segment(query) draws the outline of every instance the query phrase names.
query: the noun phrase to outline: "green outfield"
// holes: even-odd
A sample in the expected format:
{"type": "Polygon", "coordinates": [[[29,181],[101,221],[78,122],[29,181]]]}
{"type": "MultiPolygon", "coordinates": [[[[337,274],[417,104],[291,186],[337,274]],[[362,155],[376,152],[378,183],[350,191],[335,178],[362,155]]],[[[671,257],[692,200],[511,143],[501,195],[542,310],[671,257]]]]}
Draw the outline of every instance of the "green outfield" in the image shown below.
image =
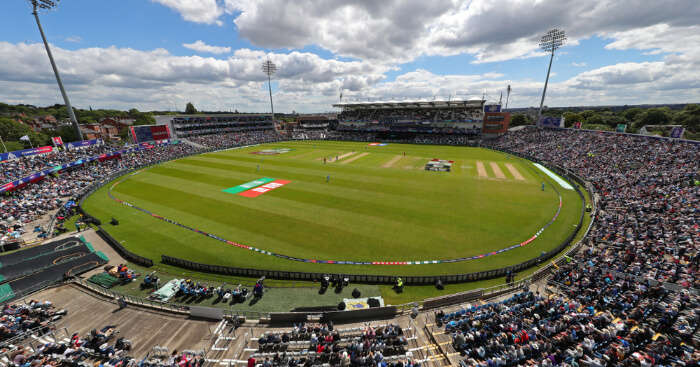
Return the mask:
{"type": "Polygon", "coordinates": [[[237,243],[297,258],[342,261],[426,261],[452,259],[487,254],[527,240],[553,218],[559,204],[557,189],[563,200],[560,216],[541,235],[525,246],[494,255],[472,260],[449,263],[412,265],[347,265],[311,263],[288,260],[233,246],[163,221],[112,200],[108,195],[109,184],[90,196],[83,205],[85,210],[105,223],[103,227],[127,249],[158,262],[162,254],[209,264],[273,270],[371,274],[429,275],[464,273],[494,269],[522,262],[554,248],[576,228],[583,204],[577,193],[563,188],[528,161],[490,150],[478,148],[390,144],[386,146],[370,146],[366,143],[305,141],[268,144],[194,156],[162,164],[123,178],[111,191],[114,196],[159,215],[237,243]],[[422,168],[432,158],[454,161],[452,172],[428,172],[422,168]],[[287,183],[255,197],[241,196],[252,187],[271,180],[287,183]],[[275,155],[258,155],[250,153],[273,149],[289,150],[275,155]],[[106,225],[113,216],[119,220],[119,226],[106,225]],[[261,179],[267,179],[242,187],[235,187],[261,179]]]}

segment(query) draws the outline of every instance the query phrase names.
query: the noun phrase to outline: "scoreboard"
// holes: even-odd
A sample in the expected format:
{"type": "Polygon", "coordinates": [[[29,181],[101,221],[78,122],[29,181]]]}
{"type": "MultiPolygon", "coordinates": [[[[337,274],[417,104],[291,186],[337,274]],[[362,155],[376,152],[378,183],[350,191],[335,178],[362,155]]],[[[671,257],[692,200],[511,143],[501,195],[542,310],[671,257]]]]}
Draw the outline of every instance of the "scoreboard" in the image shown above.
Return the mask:
{"type": "Polygon", "coordinates": [[[511,114],[507,112],[485,112],[484,117],[482,131],[483,134],[501,134],[506,133],[508,129],[510,124],[511,114]]]}
{"type": "Polygon", "coordinates": [[[140,125],[138,126],[131,126],[130,131],[134,140],[134,143],[139,143],[160,140],[170,139],[170,133],[169,129],[167,125],[140,125]]]}

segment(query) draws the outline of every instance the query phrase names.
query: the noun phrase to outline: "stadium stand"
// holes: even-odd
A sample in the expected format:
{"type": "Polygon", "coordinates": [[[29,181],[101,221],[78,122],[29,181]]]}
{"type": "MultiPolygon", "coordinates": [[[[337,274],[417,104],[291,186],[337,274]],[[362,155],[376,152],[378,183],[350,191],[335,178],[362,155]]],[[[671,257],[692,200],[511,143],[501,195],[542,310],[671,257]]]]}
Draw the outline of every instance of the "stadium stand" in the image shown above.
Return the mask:
{"type": "MultiPolygon", "coordinates": [[[[189,144],[168,145],[155,146],[151,149],[143,150],[122,156],[117,159],[97,160],[92,164],[82,164],[53,175],[44,176],[40,181],[26,184],[12,191],[6,192],[0,199],[0,231],[5,234],[0,240],[0,245],[27,232],[24,225],[44,216],[55,214],[60,208],[64,208],[71,200],[74,204],[82,194],[88,191],[91,185],[117,172],[194,153],[198,150],[189,144]]],[[[57,161],[51,160],[32,166],[32,170],[39,167],[54,167],[58,161],[63,163],[74,162],[93,156],[98,153],[104,154],[104,148],[91,149],[74,151],[59,151],[56,155],[62,157],[57,161]]],[[[18,168],[22,173],[10,173],[11,176],[20,176],[33,173],[22,168],[18,168]]],[[[6,168],[12,172],[17,166],[13,165],[6,168]]],[[[22,161],[29,158],[20,158],[15,161],[22,161]]],[[[50,159],[56,157],[51,154],[50,159]]],[[[40,158],[30,158],[36,160],[40,158]]]]}
{"type": "Polygon", "coordinates": [[[568,130],[542,130],[533,128],[510,133],[495,142],[493,146],[528,155],[575,173],[593,184],[597,193],[599,212],[589,237],[593,243],[590,252],[578,254],[576,260],[585,262],[594,267],[606,267],[616,271],[662,282],[674,283],[684,287],[700,288],[697,277],[700,236],[698,214],[700,187],[695,185],[700,169],[700,148],[698,144],[637,136],[568,130]]]}
{"type": "MultiPolygon", "coordinates": [[[[698,264],[700,188],[697,184],[700,170],[700,144],[630,135],[559,129],[524,128],[483,144],[489,147],[536,159],[574,174],[589,182],[594,189],[597,212],[583,249],[552,268],[554,273],[543,281],[548,294],[535,292],[535,286],[491,300],[479,300],[481,290],[460,299],[470,302],[456,307],[443,305],[431,319],[416,327],[404,314],[375,326],[339,326],[326,322],[303,323],[279,330],[251,323],[247,334],[216,331],[217,339],[204,331],[196,335],[202,340],[207,334],[213,344],[203,352],[145,353],[157,344],[156,338],[144,337],[145,345],[139,346],[139,359],[130,358],[129,343],[102,337],[99,332],[66,340],[45,340],[39,348],[7,347],[0,352],[0,364],[21,366],[95,364],[110,365],[197,366],[209,363],[223,365],[249,364],[261,366],[383,366],[452,365],[471,366],[697,366],[700,359],[700,320],[698,264]],[[220,351],[213,339],[231,342],[220,351]]],[[[427,144],[467,144],[475,137],[455,124],[471,124],[472,115],[417,109],[408,112],[391,107],[379,119],[376,112],[343,112],[337,131],[313,124],[284,137],[261,117],[206,120],[205,116],[177,122],[176,129],[194,142],[213,150],[287,139],[330,139],[368,141],[388,140],[427,144]],[[424,124],[433,130],[424,133],[424,124]]],[[[83,193],[99,180],[129,169],[203,151],[189,144],[161,146],[74,169],[18,189],[2,198],[2,232],[14,230],[14,226],[52,212],[83,193]]],[[[103,263],[105,258],[72,240],[62,240],[0,257],[0,274],[9,278],[0,287],[0,300],[5,303],[20,291],[36,290],[103,263]],[[27,275],[29,267],[44,269],[27,275]]],[[[0,341],[15,340],[27,331],[39,339],[50,319],[62,315],[47,303],[30,302],[26,305],[4,306],[0,329],[0,341]]],[[[103,152],[102,147],[61,156],[62,152],[3,163],[3,179],[11,179],[47,167],[103,152]]],[[[80,328],[100,328],[81,321],[80,328]]],[[[236,324],[227,318],[218,325],[236,324]]],[[[415,320],[419,325],[428,313],[415,320]]]]}
{"type": "Polygon", "coordinates": [[[256,131],[274,130],[274,125],[269,115],[205,115],[201,116],[180,116],[173,118],[171,122],[178,137],[187,138],[202,135],[241,133],[256,131]]]}
{"type": "Polygon", "coordinates": [[[273,130],[262,130],[264,131],[259,131],[240,133],[230,133],[210,135],[201,135],[187,138],[188,140],[206,147],[217,149],[223,149],[241,146],[273,142],[282,140],[280,136],[273,130]]]}

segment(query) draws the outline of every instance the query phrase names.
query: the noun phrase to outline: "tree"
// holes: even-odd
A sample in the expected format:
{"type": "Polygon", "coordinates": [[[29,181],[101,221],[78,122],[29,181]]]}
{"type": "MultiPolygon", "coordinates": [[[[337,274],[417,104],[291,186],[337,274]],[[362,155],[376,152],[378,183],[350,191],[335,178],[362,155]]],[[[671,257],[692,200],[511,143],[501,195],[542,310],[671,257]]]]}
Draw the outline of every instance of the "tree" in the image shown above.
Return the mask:
{"type": "Polygon", "coordinates": [[[565,119],[565,126],[567,127],[571,127],[575,122],[579,122],[583,123],[584,119],[584,118],[581,114],[572,112],[565,112],[564,111],[563,116],[565,119]]]}
{"type": "Polygon", "coordinates": [[[586,111],[582,111],[580,114],[583,118],[587,120],[587,119],[596,114],[596,112],[591,110],[584,110],[586,111]]]}
{"type": "Polygon", "coordinates": [[[155,124],[155,118],[149,113],[138,113],[138,115],[134,116],[135,118],[134,125],[144,125],[155,124]]]}
{"type": "Polygon", "coordinates": [[[675,124],[678,124],[683,126],[689,131],[693,133],[700,133],[700,105],[694,104],[689,104],[684,107],[685,108],[676,115],[673,120],[675,124]]]}
{"type": "Polygon", "coordinates": [[[644,111],[643,109],[636,107],[625,110],[622,114],[622,115],[627,121],[631,122],[635,120],[639,114],[643,113],[644,111]]]}
{"type": "Polygon", "coordinates": [[[75,130],[72,125],[65,125],[60,127],[49,134],[52,136],[60,136],[64,142],[70,142],[78,140],[78,136],[75,130]]]}
{"type": "Polygon", "coordinates": [[[594,113],[588,115],[590,116],[586,118],[585,123],[587,124],[596,125],[600,125],[605,124],[603,117],[598,114],[594,113]]]}
{"type": "Polygon", "coordinates": [[[197,112],[196,108],[194,106],[191,102],[188,102],[186,106],[185,113],[188,114],[196,114],[197,112]]]}
{"type": "Polygon", "coordinates": [[[518,113],[512,115],[510,123],[510,126],[514,127],[517,126],[526,125],[530,124],[531,120],[527,116],[523,114],[518,113]]]}
{"type": "Polygon", "coordinates": [[[26,135],[30,135],[34,132],[28,126],[20,123],[12,119],[0,117],[0,135],[4,140],[13,141],[18,141],[20,137],[26,135]]]}
{"type": "Polygon", "coordinates": [[[123,142],[128,142],[129,140],[129,134],[130,136],[129,130],[127,127],[123,127],[125,128],[120,129],[119,133],[119,137],[121,138],[123,142]]]}
{"type": "Polygon", "coordinates": [[[671,120],[671,116],[670,109],[666,107],[661,108],[651,108],[642,113],[638,115],[635,124],[634,124],[636,128],[640,128],[646,125],[664,125],[668,124],[671,120]]]}

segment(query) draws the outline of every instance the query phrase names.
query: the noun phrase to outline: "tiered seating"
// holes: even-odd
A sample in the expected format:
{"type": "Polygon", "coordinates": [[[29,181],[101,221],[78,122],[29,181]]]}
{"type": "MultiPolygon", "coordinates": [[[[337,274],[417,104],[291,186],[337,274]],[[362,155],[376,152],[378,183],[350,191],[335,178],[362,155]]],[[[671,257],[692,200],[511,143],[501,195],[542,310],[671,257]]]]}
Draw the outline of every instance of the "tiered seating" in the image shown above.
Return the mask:
{"type": "Polygon", "coordinates": [[[35,338],[41,335],[48,333],[51,329],[51,324],[59,319],[66,314],[66,310],[59,310],[50,302],[41,302],[33,300],[26,303],[10,304],[5,304],[2,308],[2,314],[0,317],[0,345],[6,345],[9,343],[17,343],[31,336],[35,338]]]}
{"type": "Polygon", "coordinates": [[[307,366],[316,365],[351,365],[356,366],[373,365],[377,363],[403,363],[414,366],[419,365],[412,361],[411,354],[408,350],[408,343],[417,339],[410,328],[402,329],[396,325],[389,324],[377,327],[370,326],[340,329],[335,329],[332,324],[319,324],[317,325],[299,325],[288,331],[269,332],[251,340],[253,346],[257,343],[257,348],[247,349],[253,353],[249,356],[259,362],[266,361],[274,366],[301,365],[307,366]]]}

